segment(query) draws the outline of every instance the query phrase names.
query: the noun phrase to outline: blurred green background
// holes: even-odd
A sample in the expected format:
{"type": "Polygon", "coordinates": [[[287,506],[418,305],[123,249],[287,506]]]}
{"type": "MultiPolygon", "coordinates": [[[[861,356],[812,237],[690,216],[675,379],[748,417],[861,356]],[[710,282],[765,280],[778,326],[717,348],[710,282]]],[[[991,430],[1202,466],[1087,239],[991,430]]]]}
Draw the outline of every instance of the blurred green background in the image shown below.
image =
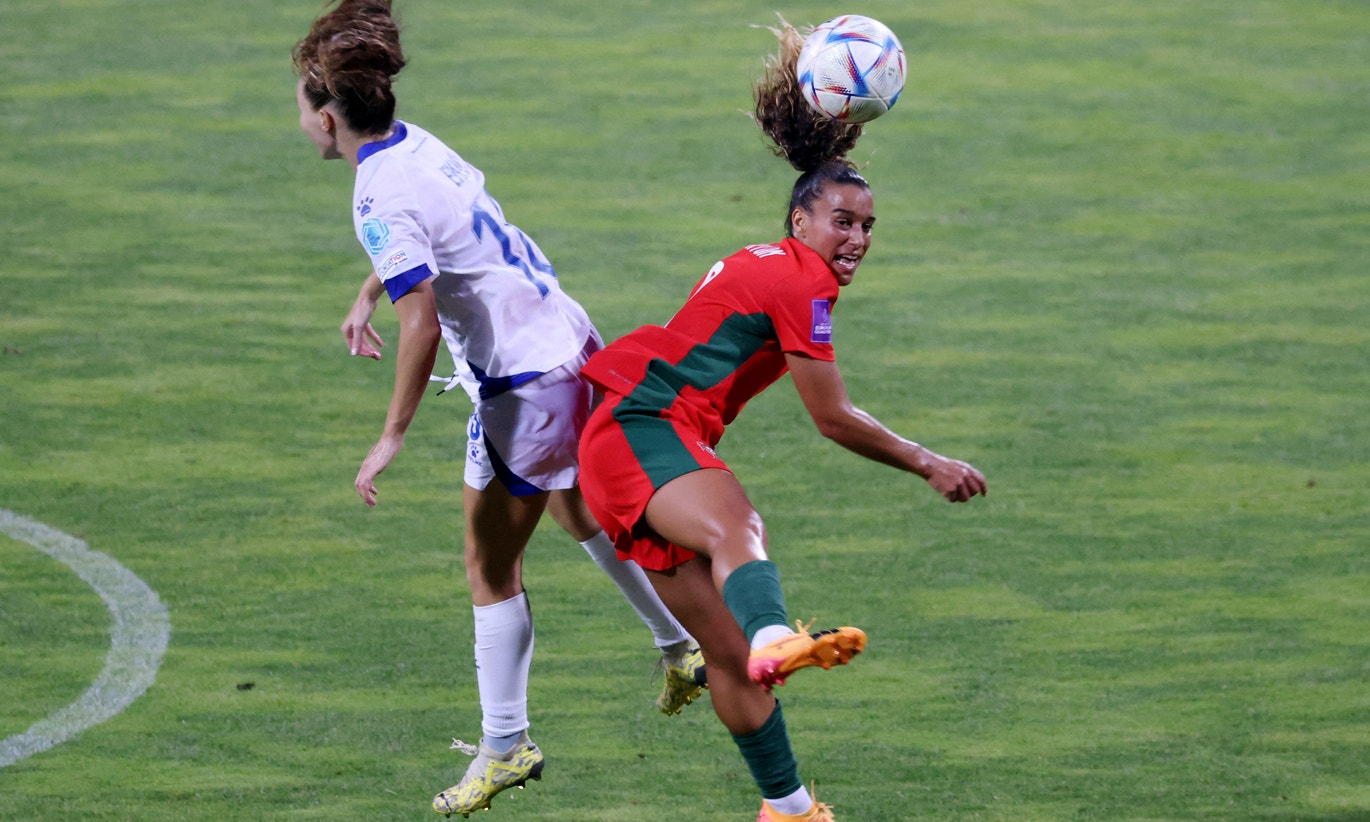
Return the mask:
{"type": "MultiPolygon", "coordinates": [[[[779,238],[793,171],[771,156],[745,113],[778,17],[809,26],[845,11],[878,17],[903,39],[911,76],[900,105],[870,127],[853,155],[872,182],[879,219],[873,250],[834,314],[839,359],[855,402],[898,431],[986,472],[990,497],[952,508],[920,483],[821,441],[786,381],[755,401],[721,445],[766,520],[794,617],[866,627],[871,648],[847,670],[798,676],[781,692],[803,775],[842,820],[1357,820],[1370,818],[1370,558],[1370,111],[1370,7],[1361,2],[867,2],[863,5],[538,1],[500,8],[399,0],[410,64],[399,80],[400,116],[433,131],[483,170],[509,218],[535,237],[608,339],[668,316],[713,262],[745,244],[779,238]]],[[[373,511],[357,501],[350,482],[384,418],[393,364],[348,359],[336,330],[367,268],[350,227],[350,169],[319,160],[298,129],[288,51],[322,9],[316,2],[191,4],[169,0],[5,0],[0,5],[0,120],[6,140],[0,171],[0,507],[73,535],[137,573],[167,605],[173,633],[156,685],[118,717],[0,771],[0,819],[420,819],[467,763],[446,745],[479,733],[460,542],[459,486],[466,401],[429,397],[373,511]]],[[[531,697],[534,737],[550,757],[544,781],[495,801],[493,815],[526,820],[753,819],[758,801],[743,763],[705,700],[670,720],[654,713],[651,638],[581,550],[549,523],[531,545],[526,575],[539,630],[531,697]]],[[[83,694],[108,651],[110,612],[70,570],[19,540],[0,536],[0,740],[23,730],[83,694]]],[[[394,350],[394,317],[383,307],[377,325],[394,350]]]]}

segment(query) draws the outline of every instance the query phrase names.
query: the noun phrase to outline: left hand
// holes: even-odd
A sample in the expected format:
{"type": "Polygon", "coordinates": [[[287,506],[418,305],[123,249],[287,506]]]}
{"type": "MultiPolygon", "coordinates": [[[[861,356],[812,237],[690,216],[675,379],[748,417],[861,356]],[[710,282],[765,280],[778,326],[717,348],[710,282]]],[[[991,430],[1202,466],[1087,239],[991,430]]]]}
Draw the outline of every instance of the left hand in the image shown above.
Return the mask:
{"type": "Polygon", "coordinates": [[[987,483],[982,473],[969,464],[962,461],[944,457],[928,452],[931,458],[930,473],[926,478],[928,483],[940,494],[950,502],[965,502],[977,495],[987,495],[987,483]]]}

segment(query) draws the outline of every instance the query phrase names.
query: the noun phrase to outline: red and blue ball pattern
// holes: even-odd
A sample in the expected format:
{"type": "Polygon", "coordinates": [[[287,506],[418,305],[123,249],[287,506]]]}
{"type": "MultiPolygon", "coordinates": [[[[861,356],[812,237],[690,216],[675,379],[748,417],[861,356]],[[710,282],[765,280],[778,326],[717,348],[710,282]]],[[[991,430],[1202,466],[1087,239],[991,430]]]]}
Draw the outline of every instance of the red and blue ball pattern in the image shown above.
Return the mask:
{"type": "Polygon", "coordinates": [[[859,15],[842,15],[820,25],[807,37],[797,61],[796,70],[802,92],[810,105],[823,115],[841,122],[854,124],[867,122],[881,116],[895,104],[904,88],[906,75],[905,53],[898,39],[888,27],[874,19],[859,15]]]}

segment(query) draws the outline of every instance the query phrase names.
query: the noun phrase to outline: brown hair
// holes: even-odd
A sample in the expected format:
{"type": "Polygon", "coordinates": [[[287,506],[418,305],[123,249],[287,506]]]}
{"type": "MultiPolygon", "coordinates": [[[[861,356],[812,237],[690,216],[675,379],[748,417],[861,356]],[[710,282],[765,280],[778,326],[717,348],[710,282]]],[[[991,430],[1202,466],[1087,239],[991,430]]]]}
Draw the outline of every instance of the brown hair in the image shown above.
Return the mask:
{"type": "Polygon", "coordinates": [[[393,122],[396,104],[391,81],[406,65],[400,42],[398,25],[393,16],[390,0],[340,0],[335,8],[315,20],[308,33],[292,49],[293,68],[303,81],[305,96],[316,110],[331,102],[336,103],[342,117],[349,127],[361,134],[378,134],[387,131],[393,122]]]}
{"type": "Polygon", "coordinates": [[[862,133],[862,125],[843,123],[820,114],[808,104],[801,89],[796,70],[796,63],[806,36],[781,18],[780,28],[772,28],[779,41],[778,52],[765,60],[765,73],[754,87],[755,120],[770,142],[771,151],[788,162],[801,173],[793,188],[786,216],[786,236],[792,236],[791,216],[797,207],[809,212],[826,184],[852,184],[868,189],[869,185],[846,155],[853,149],[862,133]]]}

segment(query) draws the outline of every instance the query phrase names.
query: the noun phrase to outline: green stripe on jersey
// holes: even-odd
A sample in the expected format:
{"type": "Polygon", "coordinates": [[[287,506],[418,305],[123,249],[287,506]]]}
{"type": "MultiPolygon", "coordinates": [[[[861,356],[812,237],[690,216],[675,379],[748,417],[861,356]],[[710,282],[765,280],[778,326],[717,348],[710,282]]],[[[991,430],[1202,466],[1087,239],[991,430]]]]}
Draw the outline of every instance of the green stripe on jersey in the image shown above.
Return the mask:
{"type": "Polygon", "coordinates": [[[733,314],[722,322],[707,342],[696,344],[676,365],[657,358],[650,362],[640,384],[615,407],[613,415],[620,424],[636,459],[656,489],[677,477],[700,468],[691,451],[680,443],[670,424],[660,418],[661,413],[670,407],[686,387],[706,391],[724,382],[769,341],[775,339],[774,326],[768,314],[733,314]]]}

